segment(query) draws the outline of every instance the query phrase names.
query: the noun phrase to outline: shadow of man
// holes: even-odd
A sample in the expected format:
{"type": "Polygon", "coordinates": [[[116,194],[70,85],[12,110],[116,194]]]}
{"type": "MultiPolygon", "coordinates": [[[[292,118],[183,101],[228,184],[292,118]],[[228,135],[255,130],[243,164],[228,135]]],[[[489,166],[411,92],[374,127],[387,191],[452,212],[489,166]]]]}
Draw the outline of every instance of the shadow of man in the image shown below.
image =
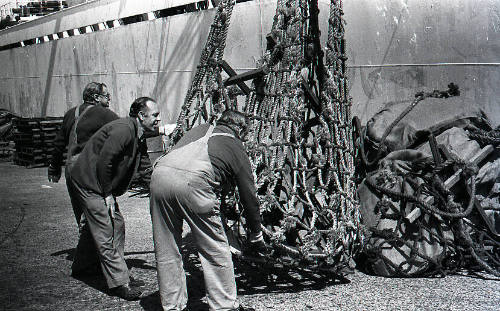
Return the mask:
{"type": "MultiPolygon", "coordinates": [[[[329,286],[349,283],[350,281],[330,271],[321,271],[309,269],[306,267],[291,267],[275,261],[263,260],[257,262],[255,261],[233,256],[233,261],[235,269],[235,274],[238,291],[239,296],[247,295],[273,293],[287,293],[300,292],[306,290],[318,290],[329,286]]],[[[206,293],[205,288],[204,278],[196,247],[193,240],[192,234],[189,231],[184,238],[181,252],[183,256],[184,269],[186,274],[186,278],[188,294],[188,300],[187,307],[191,310],[208,310],[208,305],[205,297],[206,293]]],[[[140,303],[144,310],[150,311],[161,310],[161,304],[159,290],[149,295],[142,298],[140,303]]]]}
{"type": "MultiPolygon", "coordinates": [[[[111,293],[109,290],[101,270],[100,266],[97,266],[95,270],[88,271],[88,273],[83,274],[71,275],[72,277],[97,290],[110,295],[111,293]]],[[[156,266],[152,265],[146,260],[139,258],[127,258],[125,259],[129,272],[132,268],[144,270],[156,270],[156,266]]],[[[76,248],[71,248],[52,253],[51,256],[59,257],[60,256],[65,256],[65,259],[72,262],[76,253],[76,248]]],[[[125,252],[125,256],[141,255],[154,253],[154,251],[143,251],[139,252],[125,252]]],[[[144,275],[148,274],[144,271],[137,272],[134,274],[144,275]]]]}

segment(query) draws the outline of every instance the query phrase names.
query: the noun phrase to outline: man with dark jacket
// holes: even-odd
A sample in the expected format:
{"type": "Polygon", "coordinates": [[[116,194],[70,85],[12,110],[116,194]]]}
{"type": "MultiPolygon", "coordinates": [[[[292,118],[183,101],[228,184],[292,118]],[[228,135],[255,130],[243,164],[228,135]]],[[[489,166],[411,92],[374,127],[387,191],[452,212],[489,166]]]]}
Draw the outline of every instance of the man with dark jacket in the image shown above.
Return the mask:
{"type": "Polygon", "coordinates": [[[208,124],[200,125],[187,132],[169,153],[155,161],[150,187],[150,205],[161,302],[164,310],[181,310],[186,307],[187,299],[186,282],[181,250],[183,219],[190,226],[198,251],[203,270],[208,302],[210,310],[249,310],[238,305],[232,257],[222,221],[220,208],[221,204],[220,199],[225,192],[237,186],[240,200],[248,229],[248,238],[254,249],[258,250],[265,246],[262,235],[259,205],[249,159],[241,141],[247,129],[247,120],[244,114],[234,111],[224,111],[215,128],[208,124]]]}
{"type": "Polygon", "coordinates": [[[105,84],[101,83],[92,82],[87,84],[83,92],[83,104],[72,108],[65,113],[61,128],[57,134],[54,144],[54,150],[53,150],[48,173],[49,181],[58,182],[61,174],[61,168],[63,161],[63,152],[67,146],[70,154],[66,158],[79,154],[91,136],[104,125],[119,118],[114,112],[109,109],[110,95],[105,84]]]}
{"type": "Polygon", "coordinates": [[[100,272],[98,255],[93,241],[87,230],[82,230],[86,225],[86,220],[80,206],[74,202],[75,192],[70,183],[68,183],[71,167],[91,136],[104,125],[119,118],[116,114],[109,109],[110,95],[105,84],[101,83],[91,82],[85,88],[83,92],[83,104],[70,109],[64,116],[62,126],[55,139],[54,148],[48,170],[48,180],[55,183],[59,181],[61,174],[61,168],[63,161],[63,154],[66,147],[68,149],[66,158],[65,171],[65,178],[75,217],[80,233],[85,233],[80,238],[76,253],[73,260],[72,271],[72,276],[81,276],[91,274],[95,274],[100,272]]]}
{"type": "Polygon", "coordinates": [[[142,97],[135,100],[130,109],[129,117],[116,120],[105,125],[90,138],[71,169],[69,181],[76,194],[75,203],[80,206],[87,220],[87,227],[94,241],[98,251],[101,267],[108,286],[114,295],[129,300],[136,300],[140,298],[141,292],[135,285],[143,285],[141,281],[137,282],[130,278],[124,255],[125,226],[123,217],[116,202],[115,198],[126,192],[140,162],[140,156],[147,156],[147,147],[144,136],[149,132],[156,132],[160,121],[158,106],[152,98],[142,97]]]}

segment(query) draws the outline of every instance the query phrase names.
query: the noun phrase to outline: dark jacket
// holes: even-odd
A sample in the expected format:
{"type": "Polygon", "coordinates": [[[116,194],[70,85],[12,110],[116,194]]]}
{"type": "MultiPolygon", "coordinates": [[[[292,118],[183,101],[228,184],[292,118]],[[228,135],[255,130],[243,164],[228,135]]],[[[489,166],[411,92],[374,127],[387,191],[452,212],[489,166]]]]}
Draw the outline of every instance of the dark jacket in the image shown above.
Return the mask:
{"type": "MultiPolygon", "coordinates": [[[[261,223],[259,205],[259,201],[257,195],[250,161],[243,145],[239,139],[225,136],[213,136],[208,141],[208,153],[214,172],[216,181],[220,183],[223,197],[227,191],[233,190],[235,186],[238,188],[239,197],[244,210],[244,215],[251,231],[256,232],[260,230],[261,223]]],[[[210,126],[207,124],[203,124],[192,129],[185,134],[174,147],[174,149],[179,148],[204,136],[210,126]]],[[[214,128],[213,133],[224,133],[235,134],[228,126],[219,125],[214,128]]]]}
{"type": "MultiPolygon", "coordinates": [[[[77,135],[77,145],[75,149],[76,153],[81,152],[86,143],[95,132],[99,130],[102,126],[110,122],[119,118],[114,112],[107,108],[100,106],[95,106],[88,109],[88,110],[84,115],[80,117],[76,131],[77,135]]],[[[52,153],[52,157],[50,163],[53,167],[61,167],[63,160],[63,154],[68,142],[75,119],[75,109],[78,107],[80,114],[91,104],[85,103],[84,104],[71,108],[64,116],[62,126],[58,132],[54,142],[54,149],[52,153]]]]}
{"type": "Polygon", "coordinates": [[[111,194],[115,196],[119,196],[126,192],[139,164],[141,155],[147,156],[147,146],[145,140],[138,138],[138,128],[137,119],[128,117],[116,120],[105,125],[90,138],[74,165],[72,169],[72,179],[82,187],[99,194],[105,197],[111,194]]]}

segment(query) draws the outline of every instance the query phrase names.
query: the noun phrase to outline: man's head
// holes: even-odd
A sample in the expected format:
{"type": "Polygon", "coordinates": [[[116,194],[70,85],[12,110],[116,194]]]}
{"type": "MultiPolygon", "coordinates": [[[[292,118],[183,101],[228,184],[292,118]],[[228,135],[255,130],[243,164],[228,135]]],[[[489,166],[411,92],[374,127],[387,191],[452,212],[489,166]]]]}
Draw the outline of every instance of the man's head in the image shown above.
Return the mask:
{"type": "Polygon", "coordinates": [[[161,120],[159,117],[159,108],[156,102],[152,99],[148,97],[138,97],[132,104],[130,108],[129,116],[132,117],[137,118],[144,129],[151,131],[153,131],[158,127],[161,120]]]}
{"type": "Polygon", "coordinates": [[[107,87],[104,83],[90,82],[85,88],[83,92],[83,98],[84,102],[96,105],[100,105],[104,107],[109,107],[110,93],[108,92],[107,87]]]}
{"type": "Polygon", "coordinates": [[[225,110],[217,121],[217,125],[224,125],[232,129],[239,139],[244,140],[248,132],[249,124],[249,120],[244,113],[239,112],[234,110],[225,110]]]}

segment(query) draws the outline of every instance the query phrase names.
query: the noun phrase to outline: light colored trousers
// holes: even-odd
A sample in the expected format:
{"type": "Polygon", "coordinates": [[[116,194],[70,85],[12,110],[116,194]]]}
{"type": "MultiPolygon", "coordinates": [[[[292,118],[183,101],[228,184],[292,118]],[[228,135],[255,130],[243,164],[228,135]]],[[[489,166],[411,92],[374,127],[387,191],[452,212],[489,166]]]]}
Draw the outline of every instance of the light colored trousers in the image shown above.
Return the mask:
{"type": "Polygon", "coordinates": [[[105,199],[100,195],[84,188],[79,185],[67,173],[66,177],[69,178],[68,188],[73,206],[75,211],[80,211],[84,213],[86,224],[82,228],[80,235],[80,239],[76,253],[78,257],[74,258],[80,262],[74,262],[72,267],[85,265],[84,258],[87,257],[93,258],[92,254],[85,253],[97,249],[102,270],[108,286],[110,288],[124,285],[129,283],[129,271],[124,258],[125,230],[125,226],[124,219],[116,204],[114,218],[111,218],[108,208],[105,203],[105,199]],[[93,240],[95,248],[89,247],[90,239],[93,240]]]}
{"type": "Polygon", "coordinates": [[[238,308],[237,295],[232,258],[226,235],[222,223],[218,204],[199,204],[199,197],[203,195],[205,185],[195,184],[187,181],[197,179],[188,177],[194,172],[158,165],[152,175],[150,187],[150,205],[160,294],[163,310],[182,310],[187,304],[187,294],[185,274],[181,252],[183,219],[187,222],[190,227],[199,253],[199,257],[202,265],[208,301],[210,310],[232,310],[238,308]]]}

